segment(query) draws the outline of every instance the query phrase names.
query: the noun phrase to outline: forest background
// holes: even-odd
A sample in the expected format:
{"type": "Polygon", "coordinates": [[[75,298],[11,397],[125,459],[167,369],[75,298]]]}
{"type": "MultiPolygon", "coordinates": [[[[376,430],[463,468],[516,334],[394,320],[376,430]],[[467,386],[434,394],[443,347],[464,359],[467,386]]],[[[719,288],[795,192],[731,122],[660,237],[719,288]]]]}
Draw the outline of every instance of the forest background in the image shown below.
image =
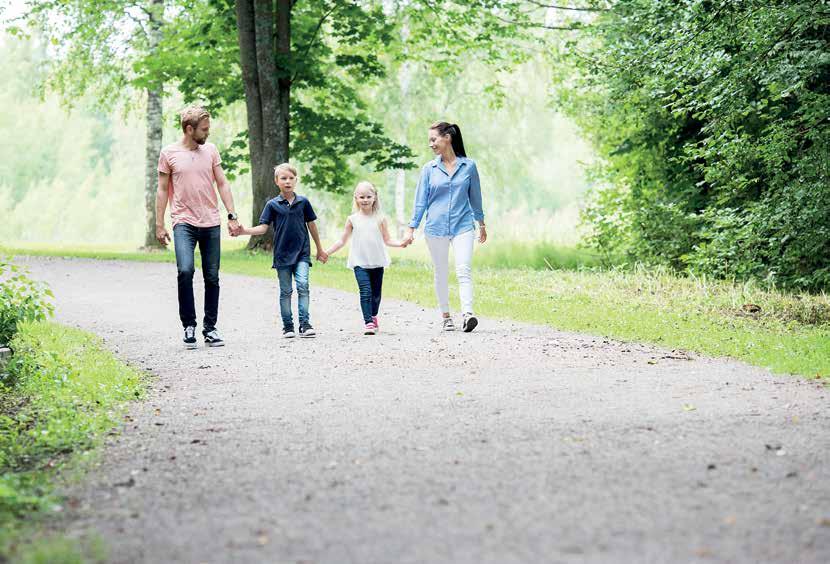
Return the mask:
{"type": "MultiPolygon", "coordinates": [[[[461,124],[470,155],[480,162],[488,220],[494,241],[582,246],[606,265],[661,265],[677,271],[815,292],[830,285],[830,191],[828,187],[830,60],[827,47],[830,12],[824,2],[600,1],[554,4],[535,1],[330,1],[311,3],[272,3],[274,37],[278,37],[280,5],[289,6],[291,33],[284,54],[276,41],[273,60],[280,81],[291,82],[291,159],[299,164],[305,190],[317,203],[328,238],[338,230],[350,206],[349,193],[356,179],[367,178],[379,187],[387,211],[398,224],[407,220],[419,165],[432,157],[425,144],[428,124],[440,118],[461,124]]],[[[145,106],[152,91],[162,92],[163,143],[177,140],[176,110],[191,100],[206,102],[215,114],[212,136],[234,174],[233,187],[241,217],[251,223],[260,206],[249,164],[250,97],[240,64],[237,4],[219,0],[75,2],[20,2],[6,10],[7,32],[0,45],[3,74],[0,176],[1,239],[5,242],[115,245],[134,248],[146,241],[145,172],[153,159],[145,155],[145,106]]]]}

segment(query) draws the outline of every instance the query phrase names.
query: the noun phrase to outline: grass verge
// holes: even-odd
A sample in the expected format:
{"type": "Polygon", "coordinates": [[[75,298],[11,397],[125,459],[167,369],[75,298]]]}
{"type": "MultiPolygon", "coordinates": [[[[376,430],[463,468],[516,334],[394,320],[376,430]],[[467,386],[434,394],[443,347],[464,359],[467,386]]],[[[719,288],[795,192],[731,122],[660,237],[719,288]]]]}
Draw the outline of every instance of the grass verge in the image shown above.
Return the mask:
{"type": "Polygon", "coordinates": [[[105,558],[101,546],[95,543],[80,543],[49,534],[45,526],[50,516],[61,509],[61,500],[54,496],[54,484],[75,472],[92,454],[106,432],[116,424],[126,401],[140,397],[144,389],[141,374],[112,357],[98,337],[78,330],[46,322],[21,323],[11,344],[14,354],[4,372],[0,373],[0,562],[78,562],[101,561],[105,558]]]}
{"type": "MultiPolygon", "coordinates": [[[[552,325],[556,328],[698,352],[706,355],[731,357],[781,373],[791,373],[811,377],[830,378],[830,298],[825,295],[793,294],[764,289],[757,285],[679,276],[664,270],[640,268],[630,269],[535,270],[530,268],[501,268],[477,265],[475,270],[476,308],[479,315],[552,325]]],[[[431,266],[426,262],[405,259],[406,251],[393,254],[393,264],[384,280],[384,297],[411,301],[427,307],[435,307],[431,266]]],[[[40,248],[36,249],[5,249],[6,253],[64,256],[104,259],[174,262],[173,252],[145,253],[40,248]]],[[[222,254],[222,272],[271,277],[270,256],[236,249],[222,254]]],[[[339,256],[325,265],[314,264],[311,283],[356,292],[353,275],[339,256]]],[[[457,292],[453,287],[451,294],[457,311],[457,292]]]]}

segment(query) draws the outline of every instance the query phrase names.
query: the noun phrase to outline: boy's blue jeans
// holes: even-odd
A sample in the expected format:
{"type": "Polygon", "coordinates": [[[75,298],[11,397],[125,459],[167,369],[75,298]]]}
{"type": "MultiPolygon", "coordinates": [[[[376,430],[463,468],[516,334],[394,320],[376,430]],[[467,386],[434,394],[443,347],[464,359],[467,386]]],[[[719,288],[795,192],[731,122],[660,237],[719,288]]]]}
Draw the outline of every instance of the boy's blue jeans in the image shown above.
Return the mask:
{"type": "Polygon", "coordinates": [[[180,318],[183,327],[196,326],[196,317],[193,288],[193,278],[195,270],[194,253],[197,243],[200,249],[204,284],[204,307],[203,334],[215,329],[218,313],[219,291],[220,244],[221,236],[220,226],[206,227],[196,227],[182,222],[173,227],[174,246],[178,272],[178,297],[180,318]]]}
{"type": "Polygon", "coordinates": [[[367,269],[359,266],[354,266],[354,274],[359,288],[360,302],[364,323],[372,323],[372,316],[377,316],[381,299],[381,294],[384,268],[380,267],[367,269]]]}
{"type": "Polygon", "coordinates": [[[298,315],[300,326],[309,322],[309,270],[310,266],[307,262],[301,261],[294,265],[286,267],[280,267],[276,268],[280,289],[280,312],[284,328],[293,328],[293,321],[291,305],[292,287],[292,276],[296,285],[298,300],[298,315]]]}

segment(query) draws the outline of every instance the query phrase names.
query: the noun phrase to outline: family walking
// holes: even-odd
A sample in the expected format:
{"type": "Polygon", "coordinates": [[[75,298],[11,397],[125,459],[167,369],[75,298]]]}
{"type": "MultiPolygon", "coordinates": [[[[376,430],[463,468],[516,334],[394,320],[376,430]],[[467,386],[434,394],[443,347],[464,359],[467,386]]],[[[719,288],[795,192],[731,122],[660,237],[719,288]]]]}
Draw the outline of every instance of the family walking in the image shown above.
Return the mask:
{"type": "Polygon", "coordinates": [[[163,246],[171,241],[164,224],[164,213],[169,200],[178,275],[179,316],[183,327],[185,348],[196,348],[196,318],[193,288],[195,246],[200,248],[205,289],[205,300],[202,333],[206,347],[225,345],[216,327],[218,315],[220,248],[220,218],[217,191],[228,213],[228,226],[231,236],[265,234],[270,226],[273,230],[273,268],[278,272],[280,312],[284,337],[313,337],[316,333],[310,321],[309,275],[311,260],[310,240],[314,240],[317,262],[324,263],[351,240],[347,266],[353,270],[359,291],[363,334],[374,335],[380,330],[379,317],[384,270],[391,263],[386,247],[406,247],[413,243],[415,231],[425,219],[424,236],[433,262],[435,291],[445,332],[456,330],[449,308],[449,248],[453,247],[462,313],[462,331],[471,332],[479,324],[473,308],[472,258],[475,239],[482,243],[487,240],[478,170],[474,161],[467,157],[459,126],[443,122],[434,123],[428,130],[429,146],[437,157],[422,168],[417,187],[413,215],[402,240],[393,240],[375,188],[370,182],[360,181],[354,191],[353,212],[347,219],[340,239],[323,251],[312,202],[295,192],[298,178],[296,167],[284,162],[274,168],[274,181],[280,193],[266,204],[255,227],[240,226],[217,148],[207,141],[211,117],[204,108],[192,106],[181,113],[182,140],[162,149],[158,165],[159,180],[156,203],[156,236],[163,246]],[[296,333],[291,305],[294,286],[297,293],[298,324],[296,333]],[[476,238],[475,223],[480,228],[476,238]]]}

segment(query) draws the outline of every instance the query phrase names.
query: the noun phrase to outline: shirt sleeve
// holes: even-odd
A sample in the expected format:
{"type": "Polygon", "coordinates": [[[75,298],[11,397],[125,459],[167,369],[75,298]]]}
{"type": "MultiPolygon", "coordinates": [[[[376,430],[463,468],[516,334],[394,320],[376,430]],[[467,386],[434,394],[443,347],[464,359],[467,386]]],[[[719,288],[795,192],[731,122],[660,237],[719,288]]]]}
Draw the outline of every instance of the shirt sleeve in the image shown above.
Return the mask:
{"type": "Polygon", "coordinates": [[[160,153],[157,168],[159,172],[166,174],[170,174],[171,170],[170,164],[166,153],[163,149],[160,153]]]}
{"type": "Polygon", "coordinates": [[[481,193],[480,180],[476,164],[472,162],[470,177],[469,198],[475,221],[483,222],[484,218],[482,197],[481,193]]]}
{"type": "Polygon", "coordinates": [[[318,218],[317,217],[310,202],[311,201],[306,201],[303,210],[304,215],[304,219],[306,223],[314,221],[318,218]]]}
{"type": "Polygon", "coordinates": [[[265,206],[262,212],[259,220],[259,224],[270,224],[274,222],[274,213],[271,205],[269,201],[265,206]]]}
{"type": "Polygon", "coordinates": [[[414,211],[410,222],[409,227],[417,229],[426,210],[429,197],[429,177],[432,166],[428,165],[423,168],[416,191],[414,211]]]}
{"type": "Polygon", "coordinates": [[[212,147],[212,167],[220,166],[222,162],[220,153],[219,153],[218,149],[214,144],[212,147]]]}

